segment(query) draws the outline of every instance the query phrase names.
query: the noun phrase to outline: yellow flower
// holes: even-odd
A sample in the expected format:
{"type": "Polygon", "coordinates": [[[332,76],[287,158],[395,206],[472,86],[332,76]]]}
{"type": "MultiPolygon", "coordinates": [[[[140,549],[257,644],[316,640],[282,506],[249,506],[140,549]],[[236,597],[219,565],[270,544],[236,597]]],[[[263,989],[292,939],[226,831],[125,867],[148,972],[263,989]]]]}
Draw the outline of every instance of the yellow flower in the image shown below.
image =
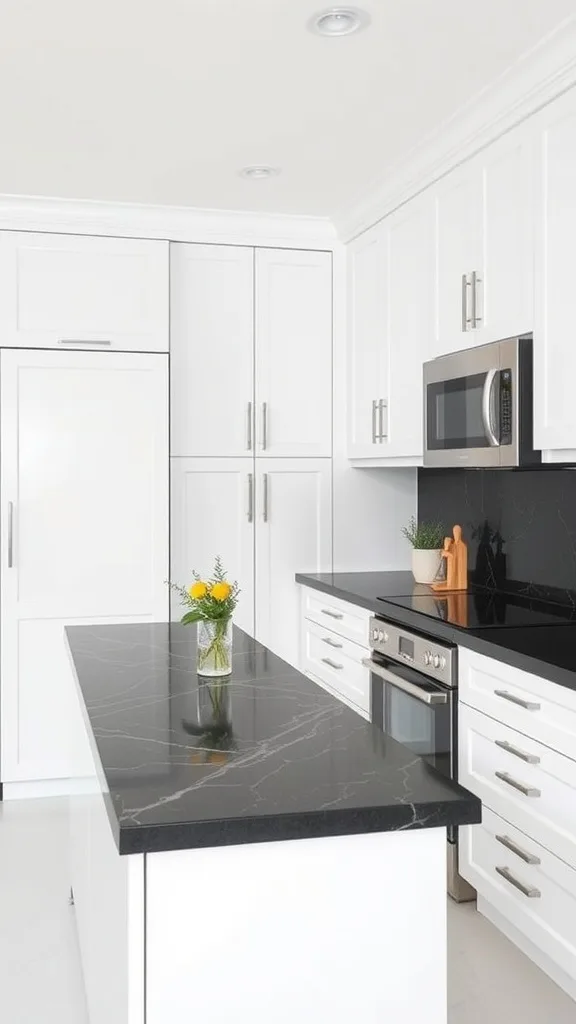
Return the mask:
{"type": "Polygon", "coordinates": [[[207,584],[202,581],[198,581],[191,585],[188,591],[189,595],[192,599],[199,600],[205,597],[208,589],[207,584]]]}
{"type": "Polygon", "coordinates": [[[216,601],[223,602],[230,596],[232,589],[231,585],[226,582],[216,582],[211,589],[211,595],[216,601]]]}

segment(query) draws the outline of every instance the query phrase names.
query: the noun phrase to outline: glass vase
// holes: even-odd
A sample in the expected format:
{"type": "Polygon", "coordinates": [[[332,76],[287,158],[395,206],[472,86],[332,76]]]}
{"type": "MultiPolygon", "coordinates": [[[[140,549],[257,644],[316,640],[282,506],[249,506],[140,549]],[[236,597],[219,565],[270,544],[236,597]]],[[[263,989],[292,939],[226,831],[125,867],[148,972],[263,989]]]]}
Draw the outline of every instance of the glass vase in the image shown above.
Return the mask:
{"type": "Polygon", "coordinates": [[[230,675],[232,668],[232,618],[217,620],[202,620],[197,623],[197,671],[199,675],[207,677],[216,677],[230,675]]]}

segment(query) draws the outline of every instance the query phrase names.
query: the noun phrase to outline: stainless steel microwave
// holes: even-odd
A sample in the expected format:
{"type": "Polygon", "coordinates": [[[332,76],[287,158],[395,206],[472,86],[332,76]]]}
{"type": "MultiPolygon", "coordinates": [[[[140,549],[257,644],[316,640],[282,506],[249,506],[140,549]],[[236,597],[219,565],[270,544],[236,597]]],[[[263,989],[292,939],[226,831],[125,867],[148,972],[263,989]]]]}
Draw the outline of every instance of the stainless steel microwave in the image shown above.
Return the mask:
{"type": "Polygon", "coordinates": [[[464,350],[440,357],[424,364],[424,467],[500,468],[534,465],[541,463],[541,453],[533,448],[533,374],[532,337],[528,335],[464,350]]]}

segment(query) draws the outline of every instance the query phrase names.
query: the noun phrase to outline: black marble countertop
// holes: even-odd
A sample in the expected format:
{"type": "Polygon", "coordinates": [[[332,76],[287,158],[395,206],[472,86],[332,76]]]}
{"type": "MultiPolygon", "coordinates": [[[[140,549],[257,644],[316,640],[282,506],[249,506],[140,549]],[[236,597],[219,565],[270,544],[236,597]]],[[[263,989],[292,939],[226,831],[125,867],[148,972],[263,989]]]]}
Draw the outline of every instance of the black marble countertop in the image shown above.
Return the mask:
{"type": "MultiPolygon", "coordinates": [[[[576,691],[576,624],[502,627],[467,629],[388,602],[384,599],[413,594],[415,587],[411,572],[380,572],[319,574],[297,574],[296,582],[370,610],[382,617],[427,634],[468,648],[576,691]]],[[[368,634],[365,645],[369,646],[368,634]]]]}
{"type": "Polygon", "coordinates": [[[241,631],[234,631],[233,672],[229,682],[219,684],[199,679],[196,673],[196,629],[184,625],[156,624],[68,627],[66,631],[89,734],[112,827],[121,854],[475,823],[480,820],[480,801],[447,779],[241,631]]]}

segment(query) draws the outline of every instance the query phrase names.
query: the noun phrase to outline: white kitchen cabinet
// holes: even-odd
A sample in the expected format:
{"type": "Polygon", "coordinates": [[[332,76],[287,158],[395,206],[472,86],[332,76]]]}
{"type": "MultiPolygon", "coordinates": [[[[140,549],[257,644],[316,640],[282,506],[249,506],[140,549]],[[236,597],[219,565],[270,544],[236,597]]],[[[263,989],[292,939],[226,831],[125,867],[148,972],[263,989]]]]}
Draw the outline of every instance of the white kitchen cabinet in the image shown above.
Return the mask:
{"type": "Polygon", "coordinates": [[[254,249],[245,247],[211,245],[173,244],[171,250],[171,453],[175,456],[244,456],[253,451],[254,325],[254,249]]]}
{"type": "Polygon", "coordinates": [[[164,355],[54,351],[3,351],[1,355],[1,545],[1,775],[3,783],[60,779],[88,775],[91,761],[64,639],[65,625],[161,621],[168,616],[168,527],[168,359],[164,355]]]}
{"type": "Polygon", "coordinates": [[[317,573],[331,570],[332,558],[331,459],[304,460],[271,459],[256,461],[256,639],[293,665],[297,665],[299,660],[298,645],[300,613],[299,588],[295,581],[295,571],[317,573]]]}
{"type": "Polygon", "coordinates": [[[332,453],[332,260],[330,252],[290,250],[256,249],[255,386],[256,457],[330,457],[332,453]]]}
{"type": "Polygon", "coordinates": [[[338,632],[327,629],[310,620],[305,620],[303,626],[301,667],[304,672],[366,719],[370,719],[370,672],[362,662],[369,656],[369,651],[359,645],[344,638],[338,632]]]}
{"type": "Polygon", "coordinates": [[[483,282],[484,272],[483,233],[483,193],[481,169],[475,163],[468,163],[451,173],[438,186],[436,198],[437,212],[437,324],[436,355],[471,347],[477,342],[473,332],[474,296],[478,296],[478,289],[473,290],[472,273],[483,282]]]}
{"type": "Polygon", "coordinates": [[[0,231],[0,332],[3,347],[17,347],[105,349],[167,352],[169,347],[169,247],[166,241],[0,231]]]}
{"type": "Polygon", "coordinates": [[[387,407],[389,391],[389,377],[387,307],[388,251],[386,223],[379,223],[353,241],[347,248],[348,288],[348,457],[353,458],[381,458],[387,429],[387,407]]]}
{"type": "MultiPolygon", "coordinates": [[[[249,634],[254,636],[254,549],[255,541],[254,518],[254,463],[252,458],[229,459],[223,458],[179,459],[171,459],[172,473],[172,497],[171,510],[172,522],[171,581],[187,586],[193,582],[192,569],[205,576],[212,572],[215,556],[220,555],[229,578],[238,582],[242,592],[234,616],[235,623],[249,634]]],[[[179,619],[184,611],[175,594],[172,601],[172,618],[179,619]]]]}

